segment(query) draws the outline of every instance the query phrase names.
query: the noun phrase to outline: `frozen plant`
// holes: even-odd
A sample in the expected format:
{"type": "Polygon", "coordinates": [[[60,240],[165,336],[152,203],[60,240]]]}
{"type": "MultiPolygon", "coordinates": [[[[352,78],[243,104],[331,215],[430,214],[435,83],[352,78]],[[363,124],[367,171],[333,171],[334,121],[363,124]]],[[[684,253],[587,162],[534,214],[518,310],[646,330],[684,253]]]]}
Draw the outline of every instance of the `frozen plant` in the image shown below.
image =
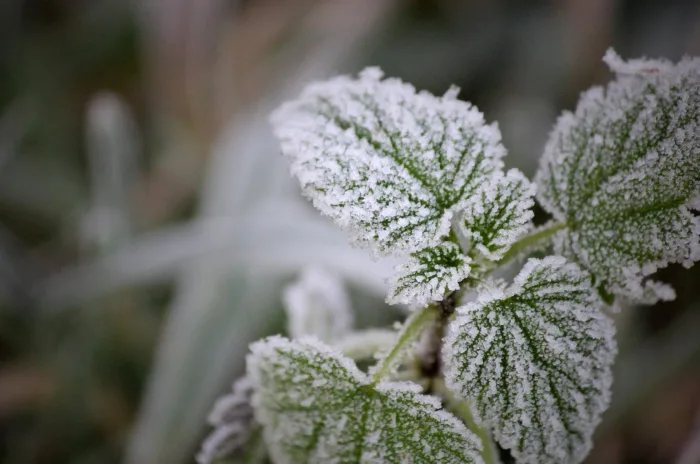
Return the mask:
{"type": "Polygon", "coordinates": [[[582,94],[576,110],[560,116],[544,150],[534,186],[518,170],[503,171],[504,150],[496,124],[487,124],[478,109],[458,99],[455,87],[439,98],[368,67],[357,78],[342,76],[309,85],[297,100],[283,104],[271,117],[275,133],[305,196],[375,256],[390,255],[404,259],[392,279],[387,303],[407,305],[412,312],[395,334],[382,330],[351,332],[350,305],[340,282],[318,270],[308,270],[285,292],[291,339],[275,335],[251,345],[245,378],[216,407],[212,421],[217,428],[200,453],[200,462],[252,462],[269,459],[276,463],[498,463],[497,445],[508,450],[518,463],[579,463],[589,454],[595,429],[610,401],[613,363],[616,354],[615,327],[607,312],[627,302],[647,303],[674,298],[673,289],[648,277],[671,262],[691,266],[700,256],[700,59],[623,61],[611,50],[604,59],[616,76],[605,88],[593,88],[582,94]],[[527,260],[511,284],[495,278],[494,270],[521,263],[534,250],[551,251],[551,256],[527,260]],[[553,217],[547,224],[533,229],[531,209],[536,201],[553,217]],[[354,362],[360,360],[375,362],[363,372],[354,362]],[[263,453],[244,453],[245,448],[262,444],[263,453]]]}

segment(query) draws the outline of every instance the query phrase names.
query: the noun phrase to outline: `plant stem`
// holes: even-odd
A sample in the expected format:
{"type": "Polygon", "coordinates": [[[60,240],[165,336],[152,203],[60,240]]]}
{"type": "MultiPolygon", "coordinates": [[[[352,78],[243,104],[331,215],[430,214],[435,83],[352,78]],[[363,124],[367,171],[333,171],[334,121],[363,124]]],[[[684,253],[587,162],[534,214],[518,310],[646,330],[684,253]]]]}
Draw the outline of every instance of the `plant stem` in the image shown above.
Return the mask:
{"type": "Polygon", "coordinates": [[[434,323],[438,316],[438,308],[432,304],[422,309],[413,313],[405,322],[399,335],[397,342],[385,357],[379,361],[373,370],[373,383],[375,385],[385,377],[390,374],[394,366],[399,363],[407,350],[420,336],[424,329],[434,323]]]}
{"type": "Polygon", "coordinates": [[[475,422],[468,403],[464,401],[455,399],[452,408],[453,412],[461,419],[462,419],[467,427],[478,436],[482,444],[482,457],[484,460],[485,464],[496,464],[500,462],[497,449],[488,431],[480,426],[475,422]]]}
{"type": "Polygon", "coordinates": [[[514,258],[524,250],[538,242],[549,238],[557,232],[566,228],[568,226],[564,223],[554,222],[549,226],[523,237],[512,245],[511,247],[499,261],[495,263],[496,267],[500,266],[514,258]]]}
{"type": "Polygon", "coordinates": [[[444,382],[440,382],[436,387],[444,397],[448,405],[448,409],[464,422],[468,429],[477,435],[482,444],[482,449],[481,453],[484,460],[485,464],[496,464],[500,463],[499,453],[487,429],[480,427],[475,421],[469,405],[467,402],[456,398],[452,392],[444,385],[444,382]]]}
{"type": "Polygon", "coordinates": [[[363,331],[353,332],[340,339],[334,346],[342,352],[346,356],[356,360],[361,360],[372,359],[375,353],[380,352],[384,352],[390,349],[397,343],[398,335],[395,330],[381,329],[369,329],[363,331]]]}
{"type": "Polygon", "coordinates": [[[442,364],[441,357],[442,342],[449,319],[455,311],[457,303],[457,296],[456,292],[451,292],[441,301],[437,305],[439,309],[439,316],[433,326],[432,331],[426,341],[420,359],[420,371],[422,376],[428,380],[428,384],[425,393],[430,394],[433,389],[433,383],[440,373],[442,364]]]}

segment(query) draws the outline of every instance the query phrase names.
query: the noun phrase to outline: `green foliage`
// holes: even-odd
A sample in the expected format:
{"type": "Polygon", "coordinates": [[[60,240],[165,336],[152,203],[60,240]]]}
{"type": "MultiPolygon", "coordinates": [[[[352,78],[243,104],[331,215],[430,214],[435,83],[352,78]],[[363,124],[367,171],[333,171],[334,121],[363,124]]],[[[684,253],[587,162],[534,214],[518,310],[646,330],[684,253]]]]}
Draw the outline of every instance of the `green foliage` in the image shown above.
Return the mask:
{"type": "Polygon", "coordinates": [[[689,210],[700,191],[700,59],[686,59],[676,65],[663,61],[635,60],[625,63],[610,51],[605,59],[618,77],[604,89],[596,87],[583,94],[575,113],[566,112],[559,119],[547,145],[536,180],[539,187],[538,199],[547,210],[568,227],[556,236],[555,250],[589,269],[609,291],[633,299],[650,302],[674,297],[668,287],[643,279],[662,267],[678,262],[689,265],[700,258],[700,220],[689,210]]]}
{"type": "Polygon", "coordinates": [[[498,261],[510,247],[514,243],[528,230],[530,220],[533,214],[531,210],[533,205],[534,187],[518,170],[511,170],[504,176],[494,176],[489,183],[482,184],[458,218],[458,225],[457,230],[466,240],[470,254],[482,260],[489,261],[498,261]]]}
{"type": "MultiPolygon", "coordinates": [[[[255,420],[261,425],[270,456],[276,463],[447,462],[494,462],[492,437],[520,463],[579,463],[591,450],[593,433],[609,403],[616,346],[614,322],[601,309],[616,298],[648,302],[674,297],[671,287],[645,279],[658,268],[677,261],[689,265],[700,257],[700,219],[691,212],[700,197],[700,60],[687,59],[676,65],[663,61],[622,61],[611,52],[605,57],[618,76],[605,90],[596,88],[584,93],[575,113],[564,113],[553,130],[537,175],[539,201],[555,218],[529,235],[535,186],[516,170],[503,172],[501,160],[504,153],[497,127],[485,125],[482,115],[467,103],[456,101],[456,88],[437,98],[394,79],[383,79],[379,69],[366,69],[358,78],[340,77],[308,86],[299,99],[285,104],[271,118],[284,152],[305,193],[321,211],[352,232],[353,240],[381,254],[391,254],[408,260],[395,268],[387,302],[405,304],[413,310],[396,337],[373,334],[345,338],[337,346],[367,358],[359,343],[377,347],[378,362],[365,374],[350,360],[315,338],[287,339],[275,336],[252,345],[247,361],[255,420]],[[501,265],[553,239],[556,255],[528,261],[510,286],[488,275],[501,265]],[[459,305],[469,290],[477,290],[478,300],[459,305]],[[444,401],[466,424],[439,409],[444,401]],[[419,382],[391,382],[401,375],[419,382]],[[417,369],[403,360],[418,357],[417,369]]],[[[351,319],[341,284],[322,273],[307,275],[286,294],[291,336],[318,335],[331,344],[349,328],[351,319]]]]}
{"type": "Polygon", "coordinates": [[[248,363],[248,373],[255,387],[254,406],[259,420],[264,426],[270,453],[276,463],[327,463],[331,462],[354,463],[480,463],[479,440],[455,417],[439,409],[441,404],[434,398],[419,394],[420,386],[408,383],[373,381],[349,360],[316,339],[289,340],[279,337],[271,337],[252,345],[248,363]]]}
{"type": "Polygon", "coordinates": [[[494,430],[495,439],[505,448],[509,448],[518,462],[535,463],[580,462],[589,451],[593,432],[609,402],[612,377],[611,368],[615,353],[613,322],[601,312],[595,290],[590,286],[590,275],[560,257],[549,257],[543,260],[531,259],[507,290],[493,284],[481,289],[479,300],[459,308],[457,317],[451,324],[443,348],[446,369],[445,376],[448,388],[472,402],[482,421],[494,430]]]}
{"type": "Polygon", "coordinates": [[[331,216],[340,226],[352,230],[354,239],[381,253],[406,254],[437,245],[449,232],[453,214],[493,172],[501,169],[504,152],[497,127],[486,125],[481,114],[469,104],[456,99],[457,89],[453,88],[442,97],[435,97],[425,92],[417,93],[413,87],[396,79],[381,80],[382,74],[377,68],[368,68],[356,79],[344,76],[309,85],[298,100],[286,103],[273,114],[272,121],[283,152],[289,159],[293,174],[298,177],[304,192],[324,214],[331,216]]]}
{"type": "Polygon", "coordinates": [[[446,291],[453,291],[459,289],[460,282],[468,276],[471,269],[469,265],[471,259],[463,254],[459,246],[451,242],[444,242],[436,246],[413,253],[407,263],[397,269],[387,301],[391,304],[401,303],[409,305],[418,305],[422,306],[432,301],[441,301],[446,291]]]}

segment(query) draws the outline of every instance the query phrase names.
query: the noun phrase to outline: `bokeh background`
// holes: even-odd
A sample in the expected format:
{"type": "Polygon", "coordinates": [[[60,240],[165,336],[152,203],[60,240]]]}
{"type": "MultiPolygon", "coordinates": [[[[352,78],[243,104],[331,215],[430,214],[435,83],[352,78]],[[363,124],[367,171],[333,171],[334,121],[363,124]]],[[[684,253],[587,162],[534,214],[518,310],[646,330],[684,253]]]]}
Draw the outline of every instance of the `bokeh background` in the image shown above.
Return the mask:
{"type": "MultiPolygon", "coordinates": [[[[580,91],[611,78],[600,58],[611,45],[624,57],[700,55],[700,3],[689,0],[133,0],[0,0],[0,462],[11,464],[71,463],[190,464],[201,438],[209,431],[204,419],[214,400],[242,370],[247,343],[261,336],[285,329],[280,290],[308,263],[321,265],[345,278],[361,325],[387,324],[399,314],[381,302],[391,263],[370,261],[365,252],[351,249],[342,234],[305,204],[288,176],[267,123],[268,112],[311,80],[375,65],[420,87],[441,94],[453,83],[492,120],[498,120],[510,155],[506,162],[532,176],[550,128],[561,110],[574,108],[580,91]]],[[[613,404],[598,432],[590,463],[700,463],[700,268],[672,267],[659,276],[675,285],[679,298],[672,303],[629,309],[618,317],[620,347],[613,404]]]]}

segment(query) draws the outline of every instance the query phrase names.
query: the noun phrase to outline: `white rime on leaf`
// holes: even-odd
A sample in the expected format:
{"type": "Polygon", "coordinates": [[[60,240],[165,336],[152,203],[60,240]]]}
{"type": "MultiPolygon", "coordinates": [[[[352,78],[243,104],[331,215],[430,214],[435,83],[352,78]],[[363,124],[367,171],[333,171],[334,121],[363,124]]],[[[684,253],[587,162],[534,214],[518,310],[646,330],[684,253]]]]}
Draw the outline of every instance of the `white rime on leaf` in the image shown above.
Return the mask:
{"type": "Polygon", "coordinates": [[[585,458],[590,448],[593,432],[609,402],[612,378],[611,367],[616,351],[613,322],[601,311],[596,291],[590,286],[590,275],[557,255],[542,260],[530,259],[509,288],[495,287],[480,294],[478,300],[457,309],[457,317],[450,325],[443,349],[446,385],[457,395],[471,402],[478,418],[493,429],[495,439],[521,463],[577,463],[585,458]]]}
{"type": "Polygon", "coordinates": [[[676,293],[673,287],[668,284],[650,279],[648,279],[643,282],[642,292],[637,294],[634,299],[624,296],[615,299],[613,303],[606,308],[612,313],[619,313],[625,308],[635,304],[648,305],[652,305],[662,301],[673,301],[676,297],[676,293]]]}
{"type": "Polygon", "coordinates": [[[248,372],[255,386],[253,401],[256,417],[263,426],[266,443],[275,464],[382,463],[392,464],[413,463],[481,463],[479,439],[453,416],[439,409],[441,405],[436,398],[420,395],[420,386],[406,382],[382,382],[375,384],[346,357],[312,337],[294,341],[275,336],[253,344],[248,359],[248,372]]]}
{"type": "Polygon", "coordinates": [[[376,253],[402,255],[437,245],[449,231],[453,213],[462,208],[479,185],[502,167],[501,159],[505,154],[497,125],[486,125],[482,114],[468,103],[457,100],[457,90],[454,86],[442,97],[415,91],[413,86],[392,78],[382,80],[382,72],[377,68],[366,68],[356,80],[345,75],[309,85],[297,100],[285,103],[273,113],[271,119],[283,153],[290,161],[292,173],[299,179],[303,191],[319,210],[353,233],[353,241],[371,247],[376,253]]]}
{"type": "Polygon", "coordinates": [[[432,248],[428,248],[412,254],[408,262],[398,267],[395,274],[387,300],[388,304],[402,304],[420,306],[424,306],[432,301],[441,301],[447,291],[453,291],[459,289],[459,283],[469,275],[470,269],[470,258],[462,254],[460,247],[453,242],[444,242],[432,248]]]}
{"type": "Polygon", "coordinates": [[[700,258],[700,220],[688,210],[700,193],[700,59],[685,59],[675,65],[663,60],[636,60],[624,62],[610,50],[604,59],[618,76],[605,88],[593,88],[582,95],[575,113],[566,112],[559,119],[547,143],[537,176],[538,201],[558,220],[568,225],[554,237],[555,250],[591,271],[608,292],[636,300],[652,301],[670,295],[667,291],[652,299],[643,279],[671,263],[683,263],[688,266],[700,258]]]}
{"type": "Polygon", "coordinates": [[[326,342],[334,342],[347,334],[352,329],[353,319],[349,298],[342,283],[339,278],[326,269],[311,266],[305,268],[302,272],[299,280],[287,287],[284,292],[283,299],[288,321],[288,333],[293,338],[297,338],[307,335],[313,335],[326,342]]]}
{"type": "Polygon", "coordinates": [[[232,392],[219,398],[215,404],[208,418],[208,422],[215,427],[214,431],[206,438],[196,458],[198,464],[214,464],[222,460],[233,458],[240,455],[248,442],[254,430],[258,426],[255,420],[251,400],[253,389],[253,385],[247,377],[243,377],[234,384],[232,392]]]}
{"type": "Polygon", "coordinates": [[[530,183],[520,171],[513,169],[505,175],[494,175],[490,182],[484,182],[476,192],[472,201],[467,204],[464,211],[458,217],[457,230],[468,242],[469,248],[484,258],[491,261],[498,261],[516,240],[528,231],[533,214],[531,209],[534,204],[535,186],[530,183]]]}

